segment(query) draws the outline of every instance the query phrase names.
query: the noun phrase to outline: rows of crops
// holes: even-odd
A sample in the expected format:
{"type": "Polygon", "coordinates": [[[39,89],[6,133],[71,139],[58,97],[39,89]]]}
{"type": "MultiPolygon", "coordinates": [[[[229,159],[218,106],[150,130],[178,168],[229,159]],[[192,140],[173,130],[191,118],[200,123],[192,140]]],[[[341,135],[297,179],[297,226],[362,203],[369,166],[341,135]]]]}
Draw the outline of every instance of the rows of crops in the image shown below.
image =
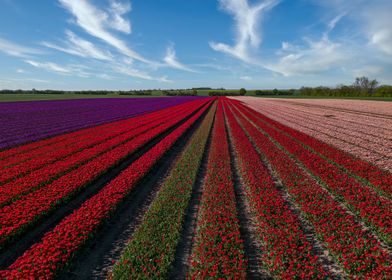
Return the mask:
{"type": "Polygon", "coordinates": [[[390,102],[367,101],[355,100],[305,100],[301,99],[297,100],[289,99],[260,99],[249,97],[244,99],[240,97],[239,100],[242,100],[251,107],[261,112],[270,118],[297,130],[305,133],[348,152],[387,170],[392,171],[392,158],[391,154],[392,146],[392,111],[390,102]]]}
{"type": "Polygon", "coordinates": [[[6,102],[0,103],[0,118],[2,125],[0,128],[0,149],[9,147],[34,141],[83,128],[124,119],[154,111],[186,102],[193,99],[197,99],[197,97],[175,97],[170,99],[164,98],[122,99],[92,99],[49,101],[23,102],[6,102]]]}
{"type": "Polygon", "coordinates": [[[75,131],[0,151],[0,275],[5,279],[183,279],[239,279],[252,278],[307,279],[353,278],[392,279],[391,251],[392,239],[392,173],[275,120],[237,100],[222,97],[215,98],[184,99],[158,111],[151,110],[126,119],[75,131]]]}

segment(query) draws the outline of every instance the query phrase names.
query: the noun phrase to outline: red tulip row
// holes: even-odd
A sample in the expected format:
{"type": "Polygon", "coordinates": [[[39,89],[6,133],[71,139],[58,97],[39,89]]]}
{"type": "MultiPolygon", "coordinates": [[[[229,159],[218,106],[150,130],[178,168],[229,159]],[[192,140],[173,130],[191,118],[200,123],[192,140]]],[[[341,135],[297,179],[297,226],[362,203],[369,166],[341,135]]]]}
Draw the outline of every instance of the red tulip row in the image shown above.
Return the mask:
{"type": "Polygon", "coordinates": [[[381,196],[370,187],[359,182],[344,172],[334,165],[318,155],[314,153],[283,133],[257,117],[259,115],[253,112],[243,110],[243,113],[261,129],[270,135],[276,141],[300,161],[327,186],[329,190],[343,200],[346,205],[355,213],[368,225],[378,232],[380,237],[388,244],[392,245],[392,202],[388,199],[381,196]]]}
{"type": "Polygon", "coordinates": [[[50,184],[28,194],[11,204],[0,209],[0,246],[5,242],[16,235],[20,234],[35,222],[42,216],[55,209],[66,202],[79,191],[88,186],[88,183],[92,181],[105,172],[112,166],[134,152],[139,148],[159,135],[186,117],[192,114],[202,106],[206,104],[205,100],[194,104],[192,108],[168,121],[163,125],[156,127],[145,133],[138,136],[130,141],[123,144],[114,149],[107,152],[54,181],[50,184]]]}
{"type": "Polygon", "coordinates": [[[132,235],[132,238],[126,246],[123,254],[113,269],[110,279],[117,279],[150,278],[148,279],[166,278],[169,270],[175,257],[176,250],[180,238],[180,234],[183,227],[186,211],[189,205],[193,188],[206,146],[207,140],[211,130],[216,108],[214,104],[203,121],[203,122],[189,141],[184,151],[179,159],[174,165],[169,175],[161,187],[157,195],[149,209],[143,217],[143,221],[137,229],[132,235]]]}
{"type": "MultiPolygon", "coordinates": [[[[257,112],[257,117],[265,121],[288,134],[289,135],[298,140],[310,148],[333,161],[342,167],[348,172],[353,175],[364,179],[371,183],[376,189],[380,190],[389,196],[392,196],[392,173],[385,171],[370,163],[359,158],[353,156],[348,153],[338,149],[302,132],[289,127],[267,117],[259,112],[257,112]]],[[[242,108],[246,109],[254,114],[255,111],[242,105],[242,108]]]]}
{"type": "Polygon", "coordinates": [[[147,132],[155,128],[158,129],[158,133],[163,127],[167,127],[168,123],[167,120],[171,119],[181,113],[189,111],[190,107],[186,106],[176,113],[170,113],[162,115],[162,118],[154,118],[154,121],[150,123],[123,134],[117,136],[88,149],[83,150],[65,159],[46,166],[14,181],[12,181],[4,185],[0,189],[0,206],[3,206],[19,199],[24,195],[36,190],[43,186],[52,182],[60,177],[68,174],[82,165],[91,163],[93,161],[111,154],[112,150],[120,149],[129,142],[138,137],[142,137],[147,132]]]}
{"type": "Polygon", "coordinates": [[[226,107],[226,114],[232,137],[240,172],[244,185],[246,199],[250,202],[251,212],[254,213],[257,223],[257,232],[263,248],[262,261],[265,267],[269,270],[271,274],[281,279],[318,279],[328,276],[317,259],[319,259],[311,253],[312,247],[307,240],[305,234],[301,228],[300,222],[298,216],[290,210],[288,204],[283,197],[281,192],[276,187],[267,169],[262,162],[260,156],[235,118],[230,109],[226,107]]]}
{"type": "Polygon", "coordinates": [[[391,256],[386,250],[381,247],[380,243],[371,236],[351,215],[322,188],[303,170],[302,170],[290,156],[280,148],[277,147],[273,142],[240,114],[245,111],[237,108],[234,112],[253,141],[261,153],[263,153],[279,176],[294,202],[301,210],[307,219],[311,222],[319,239],[323,241],[326,247],[335,259],[350,277],[365,277],[375,279],[390,279],[392,276],[391,256]]]}
{"type": "MultiPolygon", "coordinates": [[[[205,106],[189,119],[128,167],[117,177],[108,184],[97,194],[88,200],[78,209],[64,219],[51,231],[46,234],[39,243],[35,244],[20,257],[7,269],[0,272],[1,277],[11,279],[51,279],[55,276],[56,272],[62,268],[68,263],[75,253],[94,233],[105,220],[107,220],[117,207],[132,190],[135,185],[143,176],[149,172],[156,163],[175,143],[195,122],[207,110],[209,106],[205,106]]],[[[205,101],[203,101],[199,103],[205,104],[205,101]]]]}
{"type": "Polygon", "coordinates": [[[227,135],[226,131],[222,106],[222,102],[219,100],[213,132],[206,176],[199,211],[195,241],[190,264],[190,277],[193,279],[204,279],[209,278],[232,279],[245,278],[246,274],[246,262],[244,258],[243,243],[240,236],[233,183],[231,171],[231,166],[227,135]]]}
{"type": "MultiPolygon", "coordinates": [[[[76,159],[80,159],[82,154],[84,159],[97,155],[86,152],[95,150],[102,151],[102,149],[96,149],[98,145],[103,145],[108,141],[116,142],[129,138],[132,134],[137,135],[141,131],[149,129],[149,124],[157,123],[156,120],[163,122],[163,117],[170,118],[170,111],[165,112],[154,113],[147,118],[145,116],[119,122],[115,126],[107,128],[103,130],[99,126],[82,137],[77,137],[76,143],[74,137],[70,136],[58,144],[47,147],[44,154],[41,154],[42,148],[27,154],[32,159],[7,168],[5,166],[0,174],[0,185],[14,178],[21,178],[25,175],[34,171],[42,173],[40,169],[52,164],[51,168],[55,169],[54,165],[59,165],[63,167],[59,173],[63,172],[64,168],[69,168],[67,161],[72,162],[76,159]],[[42,155],[35,155],[35,152],[42,155]]],[[[3,203],[0,200],[0,205],[3,203]]]]}

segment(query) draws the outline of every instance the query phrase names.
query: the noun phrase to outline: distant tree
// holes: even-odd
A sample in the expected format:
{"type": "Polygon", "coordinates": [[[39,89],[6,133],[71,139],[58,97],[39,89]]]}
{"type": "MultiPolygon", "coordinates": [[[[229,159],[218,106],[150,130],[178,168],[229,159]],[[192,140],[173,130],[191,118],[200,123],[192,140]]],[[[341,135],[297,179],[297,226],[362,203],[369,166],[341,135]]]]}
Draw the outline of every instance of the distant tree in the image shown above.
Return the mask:
{"type": "Polygon", "coordinates": [[[378,85],[378,81],[374,79],[375,80],[370,80],[366,77],[365,76],[361,77],[357,77],[353,85],[354,87],[355,88],[363,94],[371,94],[374,92],[378,85]]]}
{"type": "Polygon", "coordinates": [[[239,91],[239,94],[242,96],[246,95],[246,91],[247,92],[245,88],[241,88],[239,91]]]}

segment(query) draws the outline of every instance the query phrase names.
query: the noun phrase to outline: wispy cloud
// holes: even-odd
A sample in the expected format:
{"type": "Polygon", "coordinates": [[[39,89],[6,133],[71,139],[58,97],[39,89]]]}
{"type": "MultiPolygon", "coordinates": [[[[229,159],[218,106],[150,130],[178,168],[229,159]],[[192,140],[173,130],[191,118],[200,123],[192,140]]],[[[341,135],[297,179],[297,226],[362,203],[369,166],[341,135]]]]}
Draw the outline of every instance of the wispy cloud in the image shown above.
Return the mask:
{"type": "Polygon", "coordinates": [[[349,42],[347,40],[343,43],[330,39],[330,34],[336,27],[342,18],[346,16],[346,12],[339,12],[338,14],[327,22],[325,22],[325,31],[322,32],[321,39],[315,40],[307,38],[303,38],[304,44],[299,45],[286,42],[282,42],[282,47],[276,53],[279,59],[275,62],[271,62],[264,64],[264,67],[275,72],[282,74],[285,76],[304,75],[313,75],[322,73],[332,69],[342,68],[347,61],[353,56],[354,50],[353,48],[350,53],[347,51],[349,42]]]}
{"type": "Polygon", "coordinates": [[[286,42],[282,43],[282,49],[278,53],[279,57],[278,62],[265,64],[266,68],[284,75],[285,76],[315,74],[324,72],[332,68],[341,67],[349,59],[350,55],[344,51],[341,44],[329,40],[328,36],[324,35],[321,40],[317,41],[306,39],[307,47],[292,45],[286,42]]]}
{"type": "Polygon", "coordinates": [[[365,21],[364,27],[365,31],[368,36],[370,44],[374,46],[383,53],[391,57],[392,57],[392,19],[390,11],[392,10],[392,1],[386,1],[381,5],[373,5],[369,3],[363,10],[363,14],[365,21]]]}
{"type": "Polygon", "coordinates": [[[52,72],[54,72],[62,74],[71,74],[72,71],[55,63],[51,62],[39,62],[32,60],[26,60],[24,61],[34,67],[46,70],[52,72]]]}
{"type": "Polygon", "coordinates": [[[167,66],[177,69],[194,73],[198,72],[194,70],[178,61],[174,47],[174,45],[172,44],[167,47],[167,49],[166,54],[164,58],[165,59],[163,59],[167,66]]]}
{"type": "Polygon", "coordinates": [[[200,63],[196,64],[191,65],[195,67],[205,68],[209,68],[221,71],[229,71],[230,69],[230,67],[217,64],[213,63],[200,63]]]}
{"type": "Polygon", "coordinates": [[[341,13],[332,19],[328,24],[327,34],[331,32],[333,30],[334,30],[337,25],[346,14],[346,12],[343,12],[341,13]]]}
{"type": "Polygon", "coordinates": [[[59,0],[62,6],[70,12],[74,16],[76,24],[86,31],[89,34],[104,41],[115,48],[124,55],[136,60],[146,63],[151,63],[150,61],[130,48],[126,43],[118,38],[110,32],[110,29],[129,34],[131,31],[131,27],[129,21],[123,18],[124,14],[130,11],[130,4],[125,4],[112,0],[110,6],[107,11],[102,10],[94,6],[90,1],[84,0],[59,0]]]}
{"type": "Polygon", "coordinates": [[[209,42],[212,49],[228,54],[248,63],[252,63],[252,59],[250,56],[250,52],[255,49],[260,45],[261,41],[259,26],[263,15],[277,5],[281,1],[277,0],[271,0],[257,1],[257,3],[252,5],[246,0],[219,0],[221,8],[233,16],[235,22],[236,32],[235,45],[231,46],[223,43],[209,42]]]}
{"type": "Polygon", "coordinates": [[[92,75],[89,71],[88,73],[89,68],[88,67],[84,65],[72,64],[64,66],[53,62],[41,62],[34,60],[24,60],[26,63],[36,68],[42,69],[46,71],[55,73],[63,75],[72,75],[80,77],[87,78],[91,76],[92,75]]]}
{"type": "Polygon", "coordinates": [[[126,14],[131,11],[131,6],[130,2],[125,3],[117,2],[113,0],[111,0],[110,3],[110,12],[111,20],[109,20],[109,23],[110,27],[116,30],[129,34],[131,33],[131,26],[130,22],[123,17],[126,14]]]}
{"type": "Polygon", "coordinates": [[[249,81],[253,80],[253,78],[249,76],[241,76],[240,79],[244,81],[249,81]]]}
{"type": "Polygon", "coordinates": [[[13,42],[0,38],[0,52],[2,52],[8,55],[22,58],[26,58],[30,57],[34,55],[42,54],[43,53],[39,50],[28,47],[22,46],[13,42]]]}
{"type": "Polygon", "coordinates": [[[334,10],[338,13],[344,13],[344,15],[350,18],[359,32],[366,36],[370,45],[373,46],[384,54],[392,56],[392,18],[389,13],[392,9],[392,1],[388,0],[375,0],[371,1],[361,0],[311,0],[314,3],[320,5],[323,9],[328,8],[325,10],[334,10]]]}
{"type": "Polygon", "coordinates": [[[152,76],[148,73],[131,67],[126,65],[116,65],[112,67],[113,71],[114,71],[121,74],[135,78],[138,78],[151,81],[155,81],[169,83],[173,81],[168,80],[166,76],[164,77],[154,77],[152,76]]]}
{"type": "Polygon", "coordinates": [[[73,55],[74,55],[86,58],[92,58],[100,60],[108,60],[108,61],[112,60],[112,55],[108,52],[103,51],[99,49],[92,43],[86,40],[79,37],[71,31],[66,30],[67,41],[65,46],[61,46],[48,42],[44,42],[40,43],[44,46],[73,55]]]}

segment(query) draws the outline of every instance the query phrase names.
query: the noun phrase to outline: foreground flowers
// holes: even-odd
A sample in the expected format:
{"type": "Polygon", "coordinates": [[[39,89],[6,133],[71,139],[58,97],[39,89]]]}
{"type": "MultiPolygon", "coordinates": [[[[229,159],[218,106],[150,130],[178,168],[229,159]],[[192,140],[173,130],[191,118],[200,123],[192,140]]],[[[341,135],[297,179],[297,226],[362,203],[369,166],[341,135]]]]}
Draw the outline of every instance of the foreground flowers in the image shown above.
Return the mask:
{"type": "Polygon", "coordinates": [[[254,272],[280,279],[328,279],[338,277],[353,279],[392,279],[391,251],[392,197],[391,173],[256,111],[238,101],[225,98],[211,99],[206,98],[175,106],[146,115],[82,130],[29,144],[0,152],[0,262],[9,266],[0,268],[0,279],[52,279],[62,275],[64,267],[74,264],[78,269],[85,269],[92,273],[90,256],[97,259],[96,250],[107,250],[111,240],[128,222],[119,219],[119,210],[131,204],[142,219],[130,220],[135,230],[128,241],[112,243],[117,249],[124,249],[123,255],[112,263],[104,267],[98,271],[110,271],[108,277],[114,279],[166,279],[176,273],[177,268],[190,279],[245,279],[253,276],[254,272]],[[151,201],[146,197],[141,180],[159,170],[150,181],[158,191],[151,201]],[[101,228],[107,221],[122,225],[106,237],[101,228]],[[168,172],[156,167],[165,160],[168,152],[173,159],[168,172]],[[104,241],[105,246],[98,249],[85,244],[97,240],[104,241]],[[31,247],[23,253],[18,244],[26,240],[31,247]],[[73,264],[74,256],[80,253],[84,258],[73,264]],[[12,262],[1,257],[11,255],[18,254],[12,262]],[[185,139],[182,151],[173,147],[185,139]],[[180,249],[190,253],[184,259],[180,249]],[[64,213],[69,207],[75,210],[70,214],[64,213]],[[51,227],[46,225],[53,220],[58,221],[51,227]]]}
{"type": "Polygon", "coordinates": [[[246,272],[246,265],[243,248],[243,242],[240,236],[238,219],[235,200],[234,187],[232,179],[229,149],[228,144],[227,134],[225,126],[222,103],[219,103],[217,110],[216,117],[212,136],[210,152],[208,160],[207,172],[201,200],[194,246],[190,262],[190,277],[194,279],[217,278],[229,278],[234,279],[245,278],[246,272]]]}
{"type": "Polygon", "coordinates": [[[116,279],[143,278],[148,279],[166,279],[169,270],[174,258],[182,227],[184,223],[185,213],[188,207],[192,192],[192,188],[196,178],[206,146],[207,139],[210,133],[213,120],[215,113],[216,103],[211,109],[201,125],[190,140],[180,158],[175,164],[173,169],[168,177],[160,189],[155,200],[145,215],[142,223],[132,237],[131,241],[127,245],[124,253],[115,267],[111,278],[116,279]]]}

